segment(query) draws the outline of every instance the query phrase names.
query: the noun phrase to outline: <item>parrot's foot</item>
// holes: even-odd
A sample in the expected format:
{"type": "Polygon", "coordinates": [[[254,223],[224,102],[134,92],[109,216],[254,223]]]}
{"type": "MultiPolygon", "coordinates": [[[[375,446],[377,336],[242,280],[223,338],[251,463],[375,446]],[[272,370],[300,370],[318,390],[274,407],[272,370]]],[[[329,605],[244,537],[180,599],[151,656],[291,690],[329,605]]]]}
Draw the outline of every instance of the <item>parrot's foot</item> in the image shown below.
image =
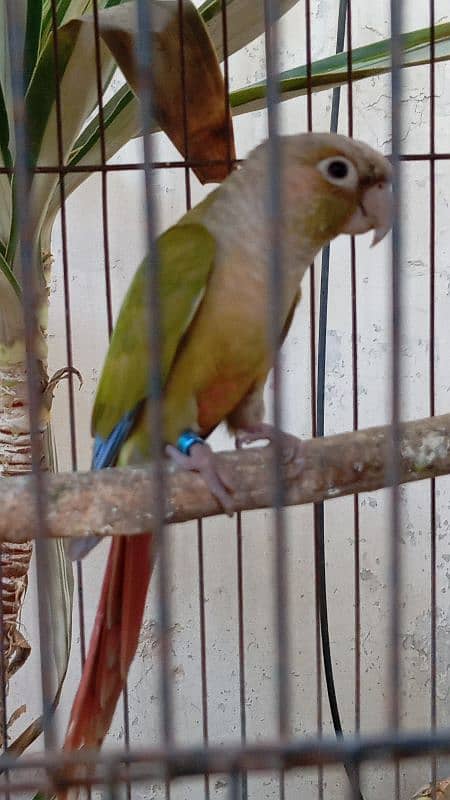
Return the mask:
{"type": "Polygon", "coordinates": [[[166,446],[166,453],[174,462],[184,469],[194,471],[199,473],[205,482],[210,491],[218,501],[228,516],[232,516],[234,512],[234,505],[230,496],[234,489],[232,481],[229,475],[219,465],[215,454],[207,443],[197,443],[190,446],[189,455],[182,454],[176,447],[169,445],[166,446]]]}
{"type": "Polygon", "coordinates": [[[302,472],[304,465],[304,446],[301,440],[293,435],[277,430],[274,426],[267,423],[261,423],[242,430],[237,431],[235,439],[236,447],[241,447],[245,444],[249,444],[261,440],[267,440],[273,444],[277,437],[281,447],[283,464],[292,464],[296,466],[298,475],[302,472]]]}

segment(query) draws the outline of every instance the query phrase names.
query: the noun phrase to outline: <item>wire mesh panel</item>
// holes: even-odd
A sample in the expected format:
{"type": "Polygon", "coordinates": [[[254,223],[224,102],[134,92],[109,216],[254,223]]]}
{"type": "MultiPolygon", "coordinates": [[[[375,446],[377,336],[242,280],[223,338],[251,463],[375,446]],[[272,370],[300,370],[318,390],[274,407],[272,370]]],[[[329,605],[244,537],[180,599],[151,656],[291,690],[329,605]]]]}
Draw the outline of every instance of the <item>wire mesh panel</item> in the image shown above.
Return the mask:
{"type": "MultiPolygon", "coordinates": [[[[391,424],[384,490],[333,498],[332,485],[326,502],[285,508],[281,435],[273,439],[272,507],[169,526],[165,522],[163,334],[157,237],[215,188],[200,183],[195,170],[218,165],[215,159],[197,160],[199,134],[193,137],[187,2],[174,2],[179,82],[182,100],[175,143],[157,129],[160,96],[151,77],[159,67],[159,3],[131,2],[136,16],[111,56],[111,31],[101,14],[122,3],[73,3],[18,4],[7,1],[4,14],[8,24],[13,163],[3,157],[2,177],[14,175],[18,259],[13,259],[25,314],[23,372],[28,381],[35,520],[35,563],[21,623],[32,646],[31,657],[2,694],[3,745],[15,744],[4,760],[4,794],[63,791],[57,782],[74,775],[70,762],[84,759],[99,766],[82,774],[86,787],[136,798],[292,798],[302,793],[331,800],[349,792],[364,798],[411,797],[420,785],[448,777],[448,533],[449,477],[403,485],[400,422],[448,412],[448,142],[449,10],[445,2],[368,4],[363,0],[246,3],[242,0],[205,4],[199,8],[222,64],[221,126],[226,130],[231,97],[236,155],[230,130],[222,156],[222,176],[268,136],[268,181],[264,201],[271,297],[266,323],[274,364],[265,391],[268,420],[303,439],[391,424]],[[46,544],[55,496],[42,471],[44,365],[36,331],[42,332],[42,284],[49,279],[49,375],[63,369],[69,379],[56,390],[51,424],[60,471],[88,470],[91,460],[90,414],[113,327],[135,269],[148,253],[147,338],[153,359],[148,388],[155,495],[149,498],[158,557],[147,600],[136,655],[102,752],[63,755],[60,749],[91,636],[110,539],[75,567],[73,630],[70,625],[71,572],[46,544]],[[395,214],[392,236],[371,250],[368,237],[340,237],[316,258],[302,281],[302,298],[281,351],[277,352],[284,277],[282,142],[280,134],[332,130],[360,139],[392,158],[395,214]],[[30,109],[37,114],[47,95],[23,104],[28,52],[39,12],[39,35],[43,37],[55,114],[46,136],[53,141],[53,158],[39,158],[30,109]],[[67,92],[68,37],[85,35],[77,16],[88,11],[91,91],[85,99],[83,124],[67,150],[66,130],[79,97],[75,72],[67,92]],[[16,735],[43,711],[44,736],[17,760],[16,735]],[[53,178],[48,226],[36,237],[35,194],[53,178]],[[133,69],[119,59],[127,35],[134,53],[133,69]],[[36,257],[49,264],[50,231],[54,266],[36,274],[36,257]],[[111,143],[120,140],[116,119],[131,133],[120,150],[111,143]],[[401,70],[404,58],[416,65],[401,70]],[[420,30],[411,40],[400,34],[420,30]]],[[[442,443],[432,438],[425,441],[418,470],[428,468],[442,443]]],[[[222,425],[208,438],[214,450],[230,449],[233,442],[222,425]]],[[[32,75],[26,96],[33,98],[32,75]]],[[[7,261],[8,241],[0,254],[7,261]]]]}

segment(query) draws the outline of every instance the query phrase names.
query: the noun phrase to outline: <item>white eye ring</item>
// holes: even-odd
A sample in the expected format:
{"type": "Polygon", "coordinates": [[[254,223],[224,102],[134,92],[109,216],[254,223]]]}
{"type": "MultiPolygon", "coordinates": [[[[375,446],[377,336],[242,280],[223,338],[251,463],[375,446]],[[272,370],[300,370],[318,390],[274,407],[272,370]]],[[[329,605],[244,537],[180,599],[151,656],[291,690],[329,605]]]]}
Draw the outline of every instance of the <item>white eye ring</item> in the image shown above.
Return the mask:
{"type": "Polygon", "coordinates": [[[352,162],[348,159],[340,155],[336,155],[325,159],[317,164],[317,168],[319,171],[328,182],[334,185],[349,189],[356,189],[359,181],[357,170],[352,162]]]}

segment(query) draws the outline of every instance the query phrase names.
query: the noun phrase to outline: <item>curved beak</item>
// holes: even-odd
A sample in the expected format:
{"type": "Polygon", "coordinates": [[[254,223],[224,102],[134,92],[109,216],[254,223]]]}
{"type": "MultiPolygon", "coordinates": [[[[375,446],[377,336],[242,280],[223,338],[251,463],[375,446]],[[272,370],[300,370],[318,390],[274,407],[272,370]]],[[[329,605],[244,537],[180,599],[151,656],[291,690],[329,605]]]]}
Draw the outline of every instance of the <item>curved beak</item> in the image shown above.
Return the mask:
{"type": "Polygon", "coordinates": [[[352,235],[358,235],[374,229],[374,235],[371,246],[373,246],[380,242],[389,231],[392,225],[393,205],[391,184],[383,181],[367,189],[362,196],[360,204],[343,229],[343,232],[352,235]]]}

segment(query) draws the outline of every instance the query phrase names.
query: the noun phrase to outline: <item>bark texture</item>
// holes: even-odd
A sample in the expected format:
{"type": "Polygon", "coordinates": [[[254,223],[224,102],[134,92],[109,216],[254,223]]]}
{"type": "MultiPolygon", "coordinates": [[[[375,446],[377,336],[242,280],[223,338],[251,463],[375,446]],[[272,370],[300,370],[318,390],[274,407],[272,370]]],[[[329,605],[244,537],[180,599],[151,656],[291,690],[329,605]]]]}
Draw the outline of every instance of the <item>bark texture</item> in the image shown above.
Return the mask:
{"type": "MultiPolygon", "coordinates": [[[[47,522],[45,534],[51,537],[69,537],[96,534],[102,536],[147,533],[154,527],[156,501],[152,466],[145,468],[110,469],[93,472],[46,475],[47,495],[46,500],[47,522]]],[[[296,505],[316,502],[354,493],[372,491],[389,485],[389,468],[391,449],[391,427],[384,426],[304,442],[301,461],[290,459],[288,452],[281,469],[285,505],[296,505]]],[[[410,482],[450,473],[450,414],[402,424],[399,445],[401,482],[410,482]]],[[[270,446],[226,453],[217,455],[237,486],[234,496],[235,510],[244,511],[272,506],[274,494],[273,452],[270,446]]],[[[168,466],[166,478],[167,496],[165,518],[167,523],[175,523],[223,513],[200,476],[168,466]]],[[[0,486],[0,538],[18,542],[37,536],[33,497],[34,486],[31,477],[21,477],[0,486]]]]}

